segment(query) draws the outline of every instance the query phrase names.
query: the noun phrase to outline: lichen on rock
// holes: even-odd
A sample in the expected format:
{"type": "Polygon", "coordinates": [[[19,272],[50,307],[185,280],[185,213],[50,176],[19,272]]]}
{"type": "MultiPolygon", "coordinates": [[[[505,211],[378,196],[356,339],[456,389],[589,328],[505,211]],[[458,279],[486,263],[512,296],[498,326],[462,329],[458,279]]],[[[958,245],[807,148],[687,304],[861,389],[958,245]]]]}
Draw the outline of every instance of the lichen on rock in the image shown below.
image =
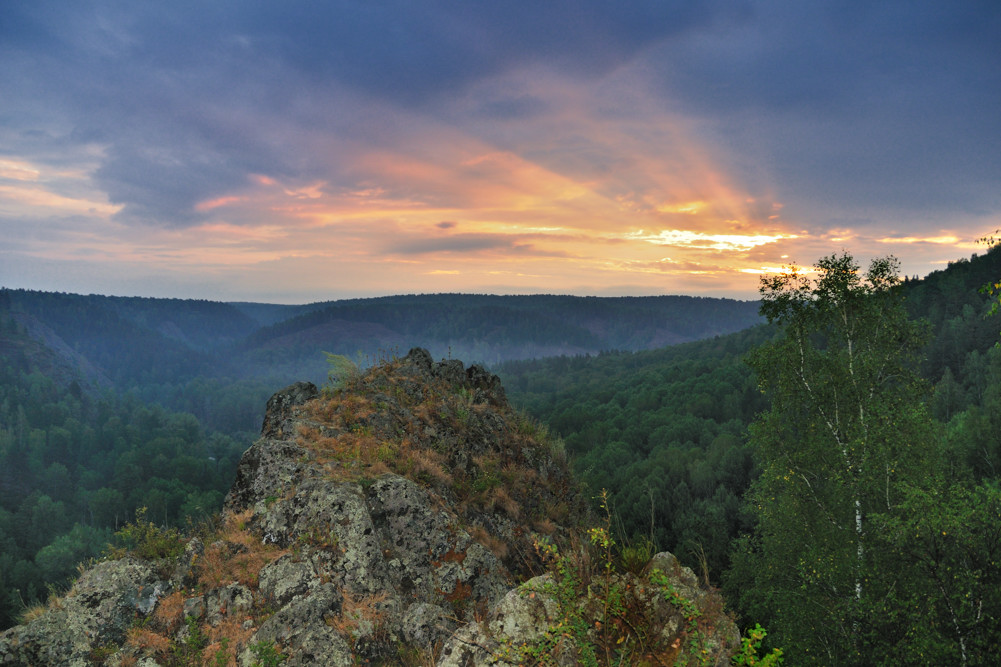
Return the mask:
{"type": "MultiPolygon", "coordinates": [[[[322,392],[306,382],[289,386],[271,397],[260,438],[244,453],[215,534],[190,539],[171,568],[129,558],[105,561],[86,571],[69,594],[32,622],[0,634],[0,665],[164,664],[178,654],[197,656],[204,662],[251,665],[263,655],[284,656],[286,664],[492,664],[527,650],[555,650],[565,662],[604,636],[593,634],[551,645],[547,637],[566,615],[567,593],[554,594],[554,573],[538,546],[542,540],[571,545],[591,518],[557,438],[509,406],[499,379],[482,368],[453,360],[436,362],[419,347],[403,358],[386,362],[322,392]]],[[[639,575],[621,575],[615,585],[631,592],[623,598],[657,624],[672,659],[684,654],[671,644],[693,629],[662,590],[639,575]]],[[[677,590],[700,603],[698,582],[665,554],[654,562],[676,579],[677,590]]],[[[596,589],[574,602],[582,614],[599,614],[596,589]]],[[[726,656],[729,628],[712,650],[726,656]]]]}

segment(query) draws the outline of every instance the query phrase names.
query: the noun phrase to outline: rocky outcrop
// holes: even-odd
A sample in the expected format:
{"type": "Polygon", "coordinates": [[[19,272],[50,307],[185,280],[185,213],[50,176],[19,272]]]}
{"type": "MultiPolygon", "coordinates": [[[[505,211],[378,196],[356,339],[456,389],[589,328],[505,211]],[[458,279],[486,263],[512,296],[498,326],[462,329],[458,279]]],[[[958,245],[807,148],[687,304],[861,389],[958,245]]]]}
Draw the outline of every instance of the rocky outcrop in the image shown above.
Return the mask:
{"type": "Polygon", "coordinates": [[[30,623],[12,628],[0,634],[0,665],[91,665],[95,651],[105,646],[122,644],[136,616],[148,615],[171,584],[161,578],[150,564],[130,558],[101,562],[84,572],[68,594],[30,623]]]}
{"type": "Polygon", "coordinates": [[[575,568],[595,567],[575,537],[588,515],[564,459],[559,441],[509,407],[497,376],[454,360],[435,363],[425,350],[415,349],[405,357],[371,369],[335,392],[301,382],[277,393],[269,402],[261,438],[245,452],[216,533],[190,540],[177,560],[151,564],[129,558],[102,562],[84,574],[71,592],[36,619],[0,635],[0,665],[166,664],[189,658],[189,663],[266,664],[280,653],[286,665],[423,664],[436,661],[442,665],[518,664],[534,651],[550,651],[561,664],[573,664],[594,647],[624,657],[627,649],[685,661],[692,646],[718,657],[732,650],[734,627],[715,610],[693,576],[668,554],[657,556],[646,574],[618,574],[610,567],[598,567],[591,581],[562,579],[558,545],[577,544],[575,568]],[[609,600],[613,600],[621,641],[611,644],[609,600]],[[643,639],[629,640],[629,626],[645,623],[643,639]],[[552,640],[571,621],[578,629],[565,640],[552,640]]]}
{"type": "Polygon", "coordinates": [[[681,567],[673,555],[666,552],[654,556],[643,574],[602,573],[592,586],[569,589],[558,573],[539,576],[508,592],[491,610],[484,623],[468,623],[450,637],[439,656],[438,667],[466,667],[501,664],[525,664],[543,652],[554,665],[575,665],[598,661],[603,647],[614,647],[615,664],[652,664],[701,665],[729,664],[729,657],[741,639],[734,623],[722,614],[718,594],[700,587],[691,569],[681,567]],[[618,621],[642,629],[642,633],[624,633],[612,626],[618,621]],[[617,608],[609,614],[609,604],[617,608]]]}

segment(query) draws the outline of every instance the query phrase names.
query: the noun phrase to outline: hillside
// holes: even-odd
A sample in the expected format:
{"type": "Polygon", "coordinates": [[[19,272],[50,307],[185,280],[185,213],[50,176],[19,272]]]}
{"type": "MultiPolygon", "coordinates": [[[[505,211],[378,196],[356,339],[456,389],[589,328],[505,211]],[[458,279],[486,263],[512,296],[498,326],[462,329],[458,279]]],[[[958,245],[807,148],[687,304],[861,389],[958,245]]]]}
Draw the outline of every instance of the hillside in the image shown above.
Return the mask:
{"type": "Polygon", "coordinates": [[[509,296],[438,294],[351,300],[336,302],[258,331],[243,345],[251,357],[269,352],[269,360],[295,358],[318,347],[343,354],[378,354],[416,343],[428,348],[435,358],[455,356],[492,364],[507,360],[599,352],[607,350],[643,350],[739,331],[760,321],[755,302],[677,296],[597,298],[547,295],[509,296]]]}
{"type": "MultiPolygon", "coordinates": [[[[565,440],[579,474],[593,489],[608,488],[625,535],[650,539],[684,557],[702,559],[714,580],[728,570],[733,538],[749,529],[748,519],[741,510],[741,498],[757,472],[747,442],[747,426],[768,404],[744,358],[750,350],[772,338],[776,330],[763,325],[730,335],[656,350],[572,356],[508,362],[494,367],[505,383],[513,403],[547,425],[565,440]]],[[[955,262],[923,279],[906,279],[900,291],[911,317],[927,321],[928,337],[920,368],[931,390],[927,397],[930,411],[944,423],[953,423],[950,432],[972,467],[981,475],[1001,470],[1001,440],[997,407],[1001,349],[997,349],[1001,320],[987,317],[991,301],[980,287],[1001,277],[1001,248],[955,262]]]]}
{"type": "Polygon", "coordinates": [[[426,350],[414,349],[403,359],[378,366],[323,395],[306,382],[292,385],[270,399],[261,438],[244,454],[222,515],[190,537],[154,526],[143,515],[119,534],[123,549],[87,569],[68,592],[28,615],[28,622],[0,634],[0,665],[134,664],[443,665],[519,664],[543,655],[562,664],[702,664],[727,661],[740,642],[734,624],[723,615],[720,598],[666,552],[618,572],[599,535],[608,538],[607,525],[591,517],[568,471],[559,441],[509,407],[497,377],[455,360],[434,364],[426,350]],[[590,547],[584,530],[596,526],[590,547]]]}
{"type": "Polygon", "coordinates": [[[3,301],[28,335],[49,352],[45,366],[64,387],[74,380],[83,387],[133,393],[145,402],[193,414],[206,426],[234,436],[254,429],[262,416],[261,407],[275,387],[302,380],[324,383],[328,371],[325,352],[342,354],[365,366],[415,346],[427,347],[436,359],[459,357],[484,362],[621,349],[642,349],[678,341],[702,338],[743,328],[759,320],[754,303],[689,297],[655,297],[615,299],[537,296],[417,295],[320,303],[301,306],[48,293],[23,290],[0,290],[3,301]]]}
{"type": "Polygon", "coordinates": [[[187,382],[196,377],[263,378],[272,381],[310,379],[319,382],[325,380],[324,350],[370,361],[418,345],[428,348],[435,358],[460,357],[486,362],[612,350],[639,350],[713,336],[745,328],[760,320],[755,303],[720,299],[678,297],[593,298],[562,296],[415,295],[339,301],[297,306],[170,299],[130,298],[4,290],[9,308],[52,332],[44,339],[59,349],[73,350],[79,358],[67,359],[67,363],[88,364],[124,390],[136,385],[187,382]]]}

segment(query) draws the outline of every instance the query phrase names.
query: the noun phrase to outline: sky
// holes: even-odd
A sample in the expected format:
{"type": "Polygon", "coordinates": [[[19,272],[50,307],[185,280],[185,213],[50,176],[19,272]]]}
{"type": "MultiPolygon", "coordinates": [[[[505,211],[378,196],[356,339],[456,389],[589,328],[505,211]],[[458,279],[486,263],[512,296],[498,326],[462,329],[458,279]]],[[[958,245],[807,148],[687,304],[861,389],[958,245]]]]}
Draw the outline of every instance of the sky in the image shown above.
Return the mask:
{"type": "Polygon", "coordinates": [[[847,250],[860,260],[895,254],[905,275],[921,276],[984,249],[975,240],[1001,227],[1001,1],[913,0],[803,2],[799,0],[586,0],[265,2],[261,0],[134,2],[9,0],[0,7],[0,286],[51,291],[294,303],[362,296],[441,292],[619,295],[678,294],[755,298],[761,274],[847,250]]]}

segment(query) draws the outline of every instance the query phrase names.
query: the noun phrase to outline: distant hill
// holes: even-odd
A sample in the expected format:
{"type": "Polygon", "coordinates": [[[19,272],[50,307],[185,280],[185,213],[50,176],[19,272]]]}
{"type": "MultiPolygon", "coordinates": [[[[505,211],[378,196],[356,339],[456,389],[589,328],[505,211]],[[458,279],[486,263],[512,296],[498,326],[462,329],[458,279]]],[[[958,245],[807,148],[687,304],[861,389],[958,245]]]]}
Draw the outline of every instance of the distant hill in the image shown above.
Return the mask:
{"type": "Polygon", "coordinates": [[[760,322],[757,302],[678,296],[601,298],[549,295],[509,296],[455,294],[433,294],[336,301],[324,307],[263,328],[251,335],[241,346],[251,358],[270,363],[291,363],[319,348],[343,354],[379,357],[417,345],[427,348],[435,358],[460,357],[490,364],[513,360],[617,350],[642,350],[707,338],[744,329],[760,322]]]}
{"type": "Polygon", "coordinates": [[[234,378],[265,378],[279,383],[305,379],[322,382],[326,374],[325,350],[355,358],[364,365],[417,346],[427,347],[436,358],[461,356],[482,363],[617,350],[641,350],[706,338],[747,328],[760,321],[755,302],[679,296],[606,298],[562,296],[498,296],[455,294],[413,295],[325,302],[299,306],[53,293],[24,290],[3,290],[12,311],[31,326],[29,332],[89,378],[109,379],[119,388],[191,381],[195,377],[234,378]]]}

